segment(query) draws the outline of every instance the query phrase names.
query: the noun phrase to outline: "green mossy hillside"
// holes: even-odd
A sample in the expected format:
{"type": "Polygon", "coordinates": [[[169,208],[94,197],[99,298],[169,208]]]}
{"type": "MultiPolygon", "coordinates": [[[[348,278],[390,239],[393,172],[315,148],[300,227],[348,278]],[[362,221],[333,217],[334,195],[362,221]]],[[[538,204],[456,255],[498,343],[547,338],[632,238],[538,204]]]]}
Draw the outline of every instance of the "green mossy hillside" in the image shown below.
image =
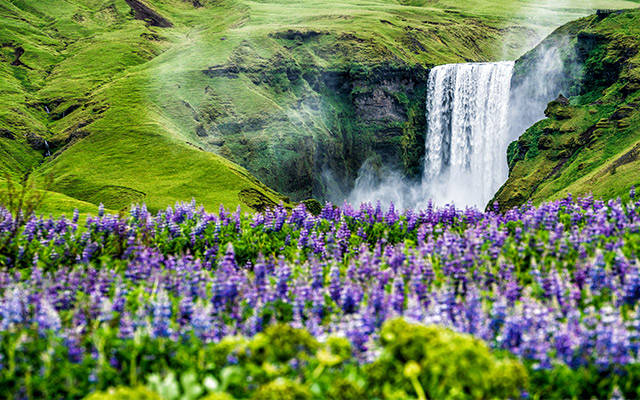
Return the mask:
{"type": "MultiPolygon", "coordinates": [[[[1,101],[11,106],[0,108],[0,150],[3,155],[0,168],[16,181],[33,174],[41,184],[51,174],[55,181],[49,189],[60,195],[48,196],[40,211],[58,214],[67,206],[89,211],[101,203],[113,210],[126,209],[131,203],[146,202],[154,211],[176,202],[196,198],[211,210],[222,204],[232,209],[241,204],[249,209],[261,209],[287,199],[267,188],[241,167],[217,155],[206,152],[192,143],[155,104],[154,77],[148,70],[150,62],[171,48],[171,40],[158,34],[155,27],[133,17],[130,5],[124,1],[78,1],[61,3],[56,1],[21,2],[0,2],[3,28],[0,32],[0,49],[1,101]]],[[[235,19],[232,6],[224,5],[226,18],[218,18],[211,29],[226,29],[235,19]]],[[[174,14],[186,19],[194,7],[170,1],[174,14]]]]}
{"type": "Polygon", "coordinates": [[[381,164],[393,164],[409,174],[418,174],[424,139],[424,106],[427,70],[431,65],[455,62],[492,60],[516,57],[551,30],[554,24],[590,13],[593,6],[635,7],[637,3],[622,0],[593,2],[591,6],[572,0],[571,7],[549,6],[541,0],[531,2],[486,0],[429,2],[383,0],[305,1],[159,0],[0,0],[0,172],[9,173],[16,181],[33,175],[41,182],[49,173],[54,175],[53,190],[80,201],[122,210],[131,202],[145,201],[154,211],[176,201],[195,199],[211,209],[241,205],[256,209],[285,200],[256,180],[296,200],[326,197],[328,184],[347,191],[364,160],[374,158],[381,164]]]}
{"type": "MultiPolygon", "coordinates": [[[[589,194],[606,199],[620,197],[627,199],[631,186],[640,186],[640,85],[640,11],[633,10],[604,16],[593,16],[569,24],[548,40],[554,40],[570,31],[572,35],[565,43],[564,54],[574,54],[583,67],[574,73],[573,97],[567,99],[562,96],[549,104],[545,112],[546,118],[530,128],[516,141],[509,146],[508,157],[510,171],[508,180],[494,198],[504,210],[531,200],[535,203],[565,197],[569,192],[575,196],[589,194]]],[[[535,51],[528,57],[535,57],[535,51]]]]}

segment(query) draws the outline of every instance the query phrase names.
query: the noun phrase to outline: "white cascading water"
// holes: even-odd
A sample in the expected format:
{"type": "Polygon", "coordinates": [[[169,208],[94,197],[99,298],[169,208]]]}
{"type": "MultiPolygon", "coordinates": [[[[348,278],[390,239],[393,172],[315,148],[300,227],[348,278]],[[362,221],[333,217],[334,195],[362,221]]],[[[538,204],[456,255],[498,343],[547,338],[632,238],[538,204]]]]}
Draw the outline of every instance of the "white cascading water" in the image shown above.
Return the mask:
{"type": "Polygon", "coordinates": [[[436,205],[452,201],[458,206],[473,205],[483,208],[507,178],[508,171],[506,159],[507,147],[510,140],[508,115],[513,62],[442,65],[431,70],[428,84],[426,149],[423,179],[423,185],[426,194],[433,198],[436,205]]]}
{"type": "Polygon", "coordinates": [[[426,109],[427,125],[424,171],[421,183],[417,184],[408,182],[397,172],[389,172],[381,179],[365,164],[348,199],[353,204],[379,201],[386,203],[392,202],[399,208],[425,208],[431,198],[436,205],[443,205],[452,202],[458,206],[475,206],[483,209],[507,178],[508,170],[506,158],[508,144],[513,139],[509,132],[509,104],[513,62],[477,63],[443,65],[432,69],[429,76],[426,109]]]}

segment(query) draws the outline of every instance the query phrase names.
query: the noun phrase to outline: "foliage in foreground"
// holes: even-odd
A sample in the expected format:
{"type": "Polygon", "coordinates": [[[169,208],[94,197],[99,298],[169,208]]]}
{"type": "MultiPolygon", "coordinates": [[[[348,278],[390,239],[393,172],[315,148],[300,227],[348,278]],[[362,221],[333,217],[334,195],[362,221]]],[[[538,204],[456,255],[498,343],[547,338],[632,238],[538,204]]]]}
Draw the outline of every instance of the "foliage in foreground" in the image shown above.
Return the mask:
{"type": "Polygon", "coordinates": [[[269,400],[302,400],[314,398],[346,399],[367,398],[427,399],[466,398],[503,398],[519,396],[527,384],[527,373],[522,365],[512,360],[496,360],[484,343],[467,335],[459,334],[443,328],[410,324],[401,319],[388,321],[383,328],[384,337],[381,356],[373,363],[363,369],[352,356],[351,344],[344,337],[330,336],[322,345],[311,337],[308,332],[285,325],[275,325],[249,339],[241,337],[228,338],[217,344],[205,345],[205,352],[221,365],[230,364],[220,369],[213,366],[200,370],[193,368],[182,373],[178,379],[172,370],[163,379],[158,375],[149,376],[148,383],[153,392],[145,388],[118,388],[92,394],[86,400],[111,400],[135,398],[154,399],[160,397],[166,400],[204,398],[208,400],[230,398],[251,398],[269,400]]]}
{"type": "Polygon", "coordinates": [[[153,215],[137,205],[126,218],[101,213],[81,227],[75,218],[46,219],[30,217],[18,229],[8,211],[0,212],[0,240],[4,249],[0,257],[0,384],[12,398],[45,397],[80,398],[94,391],[113,387],[146,385],[166,398],[199,398],[205,395],[264,398],[285,391],[297,398],[354,398],[517,397],[529,378],[528,395],[533,398],[607,398],[616,393],[638,398],[640,299],[640,202],[601,202],[588,197],[575,201],[570,198],[536,207],[528,205],[502,214],[450,207],[403,213],[363,204],[360,208],[327,206],[315,217],[301,206],[289,212],[281,207],[259,214],[228,213],[208,214],[191,202],[153,215]],[[398,316],[424,325],[406,325],[398,316]]]}

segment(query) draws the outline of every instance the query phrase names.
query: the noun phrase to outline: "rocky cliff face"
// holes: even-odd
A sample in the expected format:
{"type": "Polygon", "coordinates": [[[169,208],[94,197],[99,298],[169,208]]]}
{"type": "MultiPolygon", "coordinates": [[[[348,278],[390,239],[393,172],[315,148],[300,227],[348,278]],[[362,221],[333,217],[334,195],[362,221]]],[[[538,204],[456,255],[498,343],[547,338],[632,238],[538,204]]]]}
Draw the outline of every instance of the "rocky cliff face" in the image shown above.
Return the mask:
{"type": "Polygon", "coordinates": [[[324,68],[300,64],[293,59],[277,57],[250,64],[246,59],[255,55],[245,52],[233,64],[213,66],[201,72],[212,80],[206,89],[211,100],[193,110],[199,144],[207,150],[216,152],[244,166],[265,184],[291,196],[295,200],[313,197],[326,200],[330,192],[349,192],[360,168],[368,158],[379,164],[393,165],[409,174],[418,174],[420,159],[424,153],[423,147],[425,126],[424,109],[427,69],[422,67],[380,65],[373,68],[360,64],[336,68],[324,68]],[[236,83],[254,87],[282,107],[264,113],[249,115],[231,99],[226,99],[213,88],[236,83]]]}
{"type": "Polygon", "coordinates": [[[536,123],[510,145],[508,153],[509,178],[491,202],[498,201],[502,210],[521,205],[530,200],[535,202],[562,197],[570,193],[574,195],[592,194],[602,198],[627,197],[631,186],[640,184],[638,149],[640,145],[640,11],[636,10],[586,18],[573,22],[558,30],[537,48],[517,62],[515,81],[535,80],[533,65],[543,60],[547,48],[555,47],[562,63],[562,76],[551,89],[564,94],[548,104],[544,113],[546,118],[536,123]]]}

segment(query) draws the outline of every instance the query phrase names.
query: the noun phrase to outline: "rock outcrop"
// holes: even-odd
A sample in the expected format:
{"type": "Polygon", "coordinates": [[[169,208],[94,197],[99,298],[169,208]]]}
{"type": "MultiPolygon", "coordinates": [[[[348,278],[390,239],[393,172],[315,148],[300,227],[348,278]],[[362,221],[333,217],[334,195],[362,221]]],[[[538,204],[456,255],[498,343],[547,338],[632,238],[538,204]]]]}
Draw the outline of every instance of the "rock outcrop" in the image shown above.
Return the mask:
{"type": "MultiPolygon", "coordinates": [[[[197,110],[195,134],[202,139],[204,147],[242,165],[267,185],[298,200],[313,197],[326,200],[331,192],[349,192],[363,163],[370,158],[405,170],[409,174],[418,174],[424,150],[426,80],[428,71],[425,67],[394,66],[383,65],[372,68],[365,65],[336,68],[326,68],[302,65],[294,60],[276,57],[251,63],[243,60],[253,54],[236,55],[229,64],[211,66],[201,72],[211,79],[240,80],[245,76],[258,88],[268,88],[276,96],[290,98],[286,114],[278,113],[239,116],[230,102],[218,107],[224,100],[215,92],[213,81],[207,90],[212,102],[197,110]]],[[[289,31],[278,35],[299,40],[312,40],[321,37],[322,33],[289,31]]]]}
{"type": "Polygon", "coordinates": [[[168,20],[152,9],[141,1],[137,0],[124,0],[131,8],[135,18],[141,20],[146,21],[152,26],[162,27],[164,28],[173,26],[173,24],[168,20]]]}

